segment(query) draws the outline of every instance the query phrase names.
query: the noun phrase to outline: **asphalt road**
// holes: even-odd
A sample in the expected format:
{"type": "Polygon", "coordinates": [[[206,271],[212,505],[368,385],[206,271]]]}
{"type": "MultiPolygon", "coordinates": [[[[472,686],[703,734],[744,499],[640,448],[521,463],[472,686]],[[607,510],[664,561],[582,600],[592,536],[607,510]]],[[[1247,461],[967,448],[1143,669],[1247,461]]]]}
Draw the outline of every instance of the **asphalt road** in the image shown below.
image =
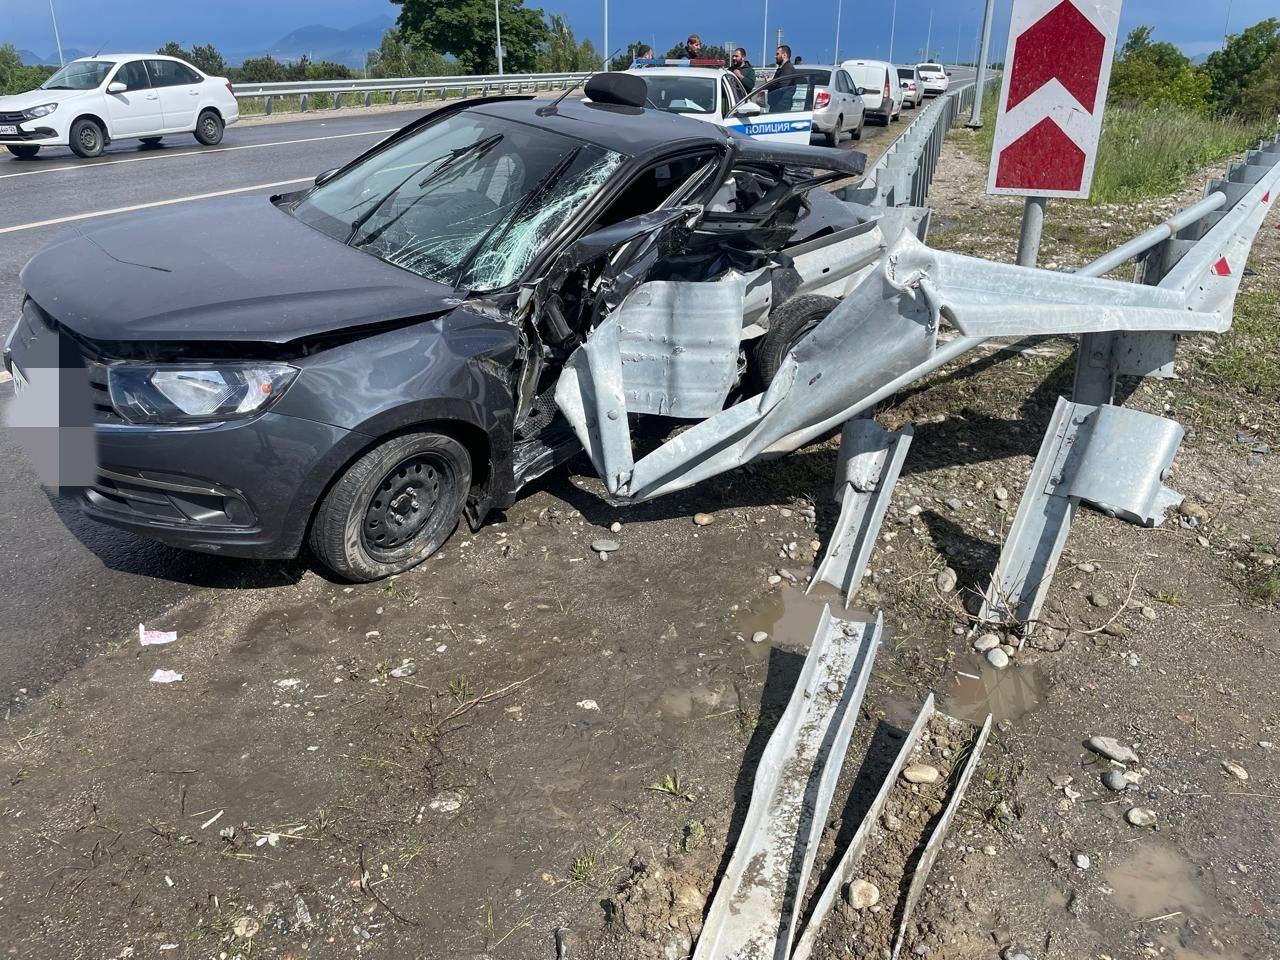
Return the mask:
{"type": "MultiPolygon", "coordinates": [[[[228,591],[295,581],[306,569],[300,564],[259,563],[204,556],[171,549],[82,519],[71,503],[45,495],[11,431],[0,429],[0,614],[0,702],[11,700],[23,688],[31,696],[108,644],[126,640],[137,625],[181,600],[202,594],[215,605],[228,591]]],[[[391,112],[318,115],[317,119],[231,127],[219,148],[202,148],[189,136],[168,137],[159,148],[141,149],[135,140],[120,142],[93,161],[80,160],[66,150],[47,150],[31,162],[0,156],[0,336],[8,335],[20,308],[19,270],[44,242],[69,223],[123,215],[146,204],[199,203],[210,195],[266,195],[300,187],[320,172],[343,163],[423,113],[417,109],[391,112]]],[[[915,112],[904,111],[902,120],[887,127],[867,124],[862,143],[844,142],[845,149],[864,149],[874,157],[905,129],[915,112]]],[[[12,383],[0,383],[0,421],[12,397],[12,383]]]]}

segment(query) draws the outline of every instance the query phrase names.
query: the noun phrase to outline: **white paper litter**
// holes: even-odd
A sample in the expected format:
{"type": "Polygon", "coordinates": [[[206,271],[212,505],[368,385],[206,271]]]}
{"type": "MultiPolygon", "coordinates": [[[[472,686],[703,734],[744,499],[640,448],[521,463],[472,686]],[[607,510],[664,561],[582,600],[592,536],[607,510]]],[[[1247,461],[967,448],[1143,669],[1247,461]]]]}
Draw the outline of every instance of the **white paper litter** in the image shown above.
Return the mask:
{"type": "Polygon", "coordinates": [[[185,679],[183,674],[169,669],[157,669],[150,678],[150,682],[164,684],[181,682],[185,679]]]}
{"type": "Polygon", "coordinates": [[[139,623],[138,629],[139,633],[139,641],[142,646],[155,645],[165,645],[176,641],[177,637],[177,631],[168,631],[150,630],[146,628],[144,624],[139,623]]]}
{"type": "Polygon", "coordinates": [[[576,703],[579,708],[586,710],[598,711],[600,708],[597,702],[593,699],[585,699],[576,703]]]}

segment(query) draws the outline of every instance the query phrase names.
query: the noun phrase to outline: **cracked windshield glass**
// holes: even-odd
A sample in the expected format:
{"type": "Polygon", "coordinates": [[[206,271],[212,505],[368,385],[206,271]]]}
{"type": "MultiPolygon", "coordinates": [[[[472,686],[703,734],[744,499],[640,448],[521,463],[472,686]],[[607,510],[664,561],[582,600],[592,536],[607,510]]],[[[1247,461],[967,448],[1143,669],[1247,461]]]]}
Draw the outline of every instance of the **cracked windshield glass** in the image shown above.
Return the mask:
{"type": "Polygon", "coordinates": [[[605,182],[624,157],[611,151],[521,124],[471,113],[449,118],[385,150],[319,188],[297,204],[293,212],[298,219],[355,248],[427,278],[461,289],[484,290],[499,288],[515,281],[547,240],[605,182]]]}

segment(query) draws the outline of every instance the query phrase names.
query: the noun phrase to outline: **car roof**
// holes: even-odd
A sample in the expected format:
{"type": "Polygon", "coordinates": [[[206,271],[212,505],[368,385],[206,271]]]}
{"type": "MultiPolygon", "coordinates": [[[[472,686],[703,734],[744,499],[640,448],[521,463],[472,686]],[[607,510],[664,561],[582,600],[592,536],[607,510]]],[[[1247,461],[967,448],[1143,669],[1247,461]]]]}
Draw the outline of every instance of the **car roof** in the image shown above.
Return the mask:
{"type": "Polygon", "coordinates": [[[88,61],[99,62],[118,62],[139,59],[166,60],[182,63],[188,63],[183,59],[161,54],[140,52],[137,53],[96,54],[92,56],[81,57],[72,62],[84,62],[88,61]]]}
{"type": "Polygon", "coordinates": [[[717,78],[729,72],[722,68],[688,67],[664,66],[666,67],[643,67],[629,69],[623,72],[635,75],[644,76],[677,76],[711,78],[717,78]]]}
{"type": "Polygon", "coordinates": [[[890,69],[897,69],[894,65],[886,61],[870,59],[849,59],[841,62],[841,67],[847,68],[850,66],[863,66],[880,67],[890,69]]]}
{"type": "Polygon", "coordinates": [[[940,71],[944,71],[943,65],[935,62],[928,62],[924,63],[920,63],[916,65],[917,69],[930,68],[936,69],[940,71]]]}
{"type": "Polygon", "coordinates": [[[582,140],[630,156],[642,155],[655,148],[681,141],[722,144],[728,141],[728,134],[721,126],[659,110],[582,102],[571,95],[549,112],[547,100],[498,100],[481,103],[469,108],[492,116],[532,124],[559,134],[582,140]]]}

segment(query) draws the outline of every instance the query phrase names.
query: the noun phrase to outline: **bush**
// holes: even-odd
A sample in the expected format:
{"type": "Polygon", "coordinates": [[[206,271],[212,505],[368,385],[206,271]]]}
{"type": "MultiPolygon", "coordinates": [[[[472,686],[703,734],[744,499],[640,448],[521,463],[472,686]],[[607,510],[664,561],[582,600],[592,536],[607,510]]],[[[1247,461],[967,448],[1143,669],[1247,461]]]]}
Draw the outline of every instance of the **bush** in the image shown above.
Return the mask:
{"type": "Polygon", "coordinates": [[[39,87],[52,73],[51,69],[24,65],[16,48],[11,42],[0,45],[0,95],[15,94],[25,92],[39,87]]]}

